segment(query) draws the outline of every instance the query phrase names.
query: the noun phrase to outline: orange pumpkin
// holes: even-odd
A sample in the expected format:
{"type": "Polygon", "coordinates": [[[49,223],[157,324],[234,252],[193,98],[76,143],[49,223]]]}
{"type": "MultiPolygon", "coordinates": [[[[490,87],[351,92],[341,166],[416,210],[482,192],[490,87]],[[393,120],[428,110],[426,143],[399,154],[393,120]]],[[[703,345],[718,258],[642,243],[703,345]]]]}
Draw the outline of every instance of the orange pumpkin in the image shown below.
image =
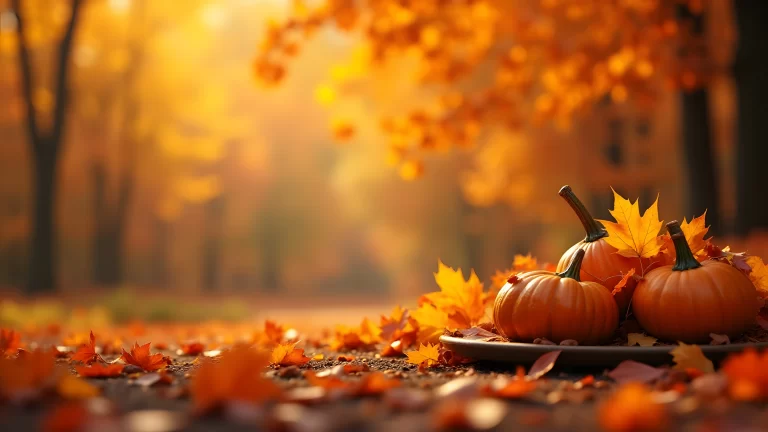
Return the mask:
{"type": "Polygon", "coordinates": [[[531,341],[536,338],[545,338],[558,343],[567,339],[573,339],[582,344],[596,344],[610,340],[618,324],[618,309],[610,293],[600,284],[593,282],[580,282],[579,277],[580,269],[585,252],[581,249],[575,255],[573,260],[567,270],[561,273],[556,273],[545,271],[531,271],[512,276],[500,291],[495,300],[493,317],[495,325],[501,335],[515,341],[531,341]]]}
{"type": "Polygon", "coordinates": [[[758,309],[757,290],[747,276],[732,266],[722,262],[711,260],[700,263],[694,257],[677,220],[667,224],[676,252],[676,264],[661,267],[651,271],[638,283],[633,296],[633,311],[638,322],[649,334],[666,340],[692,343],[709,341],[710,333],[723,334],[734,338],[755,324],[758,309]]]}
{"type": "MultiPolygon", "coordinates": [[[[594,219],[583,204],[576,196],[569,185],[562,187],[559,193],[571,207],[579,218],[586,232],[585,239],[575,244],[563,254],[558,263],[556,271],[561,272],[567,268],[579,250],[585,250],[585,255],[580,276],[582,281],[591,281],[599,283],[612,292],[615,286],[621,279],[622,274],[633,268],[640,269],[640,262],[636,259],[632,259],[619,255],[616,248],[607,243],[604,239],[608,234],[604,227],[594,219]]],[[[633,287],[629,285],[616,294],[615,299],[622,317],[626,314],[632,295],[633,287]]]]}

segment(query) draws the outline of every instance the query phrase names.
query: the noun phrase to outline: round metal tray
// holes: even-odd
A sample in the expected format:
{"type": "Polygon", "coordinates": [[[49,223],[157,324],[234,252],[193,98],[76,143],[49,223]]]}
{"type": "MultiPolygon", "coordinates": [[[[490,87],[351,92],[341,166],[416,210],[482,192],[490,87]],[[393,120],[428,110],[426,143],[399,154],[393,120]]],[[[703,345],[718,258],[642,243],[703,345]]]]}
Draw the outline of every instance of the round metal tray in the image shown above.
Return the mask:
{"type": "MultiPolygon", "coordinates": [[[[634,347],[618,346],[566,346],[508,342],[488,342],[444,335],[439,339],[447,348],[462,356],[474,359],[513,364],[531,364],[542,355],[549,352],[558,350],[562,351],[557,360],[558,365],[569,366],[612,367],[626,360],[632,360],[652,365],[672,364],[672,357],[670,352],[675,346],[634,347]]],[[[706,357],[715,362],[719,362],[731,353],[740,352],[748,348],[754,348],[759,350],[768,349],[768,342],[751,344],[705,345],[699,345],[706,357]]]]}

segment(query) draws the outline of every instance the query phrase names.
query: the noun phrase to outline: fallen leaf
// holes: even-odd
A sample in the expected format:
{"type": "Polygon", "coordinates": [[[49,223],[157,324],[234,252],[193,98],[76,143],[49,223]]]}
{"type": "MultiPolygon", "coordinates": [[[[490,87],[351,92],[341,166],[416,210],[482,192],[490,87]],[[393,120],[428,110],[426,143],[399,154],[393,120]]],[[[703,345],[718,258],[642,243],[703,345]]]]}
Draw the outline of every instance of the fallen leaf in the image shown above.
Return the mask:
{"type": "Polygon", "coordinates": [[[83,430],[87,430],[86,426],[90,421],[92,415],[84,404],[79,402],[68,402],[57,405],[43,417],[41,428],[42,432],[71,432],[83,430]]]}
{"type": "Polygon", "coordinates": [[[447,328],[456,328],[455,323],[450,317],[448,313],[438,308],[431,304],[426,303],[419,306],[417,310],[413,311],[411,315],[417,323],[418,327],[418,340],[422,343],[438,343],[440,337],[447,328]]]}
{"type": "Polygon", "coordinates": [[[749,401],[764,400],[768,400],[768,351],[764,351],[759,354],[754,348],[749,348],[740,353],[729,355],[723,362],[721,370],[727,377],[729,381],[729,393],[733,399],[749,401]]]}
{"type": "Polygon", "coordinates": [[[439,354],[438,345],[433,345],[428,343],[427,345],[421,344],[418,350],[406,352],[408,359],[408,363],[418,365],[424,364],[427,368],[437,364],[439,361],[439,354]]]}
{"type": "Polygon", "coordinates": [[[707,374],[696,378],[691,381],[690,387],[693,393],[700,397],[715,398],[720,396],[728,387],[728,380],[723,374],[707,374]]]}
{"type": "Polygon", "coordinates": [[[623,256],[632,258],[637,257],[650,258],[658,254],[663,244],[658,235],[663,225],[658,216],[658,199],[640,216],[638,200],[633,203],[624,198],[612,189],[614,194],[614,207],[610,212],[616,221],[598,220],[603,224],[609,235],[604,238],[606,242],[617,249],[617,253],[623,256]]]}
{"type": "Polygon", "coordinates": [[[495,380],[486,388],[486,392],[493,396],[508,399],[519,399],[534,391],[538,385],[538,381],[527,379],[523,366],[518,366],[515,377],[510,379],[505,377],[499,378],[495,380]]]}
{"type": "Polygon", "coordinates": [[[26,355],[13,358],[6,358],[0,357],[0,400],[25,400],[34,396],[55,385],[62,374],[62,370],[55,365],[55,358],[52,352],[40,350],[26,352],[26,355]]]}
{"type": "Polygon", "coordinates": [[[627,335],[628,341],[628,346],[633,346],[638,345],[642,347],[652,347],[657,342],[657,338],[656,338],[639,333],[630,333],[627,335]]]}
{"type": "Polygon", "coordinates": [[[75,369],[80,376],[86,378],[103,378],[116,377],[121,375],[125,365],[117,364],[104,365],[96,363],[91,366],[84,366],[76,367],[75,369]]]}
{"type": "Polygon", "coordinates": [[[380,325],[380,336],[382,340],[388,341],[392,341],[398,338],[398,332],[402,332],[408,322],[409,313],[407,309],[404,309],[398,305],[394,309],[389,317],[382,315],[380,325]]]}
{"type": "Polygon", "coordinates": [[[371,349],[376,343],[380,341],[380,329],[367,318],[364,318],[359,327],[351,327],[340,325],[336,327],[334,337],[330,344],[330,348],[335,351],[366,349],[371,349]]]}
{"type": "Polygon", "coordinates": [[[456,332],[460,337],[471,340],[486,340],[484,341],[500,339],[499,340],[504,339],[499,335],[489,331],[481,327],[474,326],[468,329],[461,329],[456,332]]]}
{"type": "Polygon", "coordinates": [[[478,398],[468,402],[452,399],[442,401],[433,409],[432,416],[432,425],[434,430],[473,430],[477,431],[493,429],[499,425],[507,415],[508,410],[507,406],[504,402],[490,398],[478,398]]]}
{"type": "Polygon", "coordinates": [[[321,353],[317,353],[319,354],[315,354],[312,358],[312,360],[319,361],[324,359],[325,357],[325,355],[321,353]]]}
{"type": "Polygon", "coordinates": [[[556,361],[562,351],[557,349],[556,351],[551,351],[540,356],[534,363],[529,370],[527,376],[529,379],[534,380],[538,379],[547,373],[553,368],[556,361]]]}
{"type": "Polygon", "coordinates": [[[433,305],[438,309],[447,313],[456,328],[468,328],[479,323],[486,316],[486,305],[484,301],[483,285],[473,270],[470,274],[469,279],[465,280],[461,269],[455,270],[438,261],[438,272],[434,274],[435,280],[441,291],[426,294],[420,299],[420,303],[428,303],[433,305]]]}
{"type": "Polygon", "coordinates": [[[100,389],[79,378],[72,375],[66,374],[58,382],[56,388],[58,394],[62,397],[68,399],[86,399],[98,396],[100,393],[100,389]]]}
{"type": "Polygon", "coordinates": [[[656,368],[642,363],[631,360],[625,360],[619,364],[616,368],[608,372],[606,375],[621,385],[630,382],[650,383],[659,379],[665,376],[667,372],[663,369],[656,368]]]}
{"type": "Polygon", "coordinates": [[[21,347],[20,342],[20,334],[12,329],[0,329],[0,356],[6,356],[15,354],[21,347]]]}
{"type": "MultiPolygon", "coordinates": [[[[635,268],[633,268],[624,274],[623,273],[621,280],[615,285],[613,291],[612,289],[612,294],[615,295],[621,292],[624,287],[626,287],[631,278],[635,275],[635,268]]],[[[632,279],[632,283],[636,284],[636,280],[632,279]]]]}
{"type": "Polygon", "coordinates": [[[139,367],[143,370],[150,372],[166,367],[168,364],[168,359],[164,357],[161,353],[154,354],[150,354],[150,343],[139,346],[136,342],[130,353],[126,352],[123,348],[122,358],[125,363],[139,367]]]}
{"type": "Polygon", "coordinates": [[[670,352],[673,357],[674,367],[679,370],[694,369],[698,370],[703,373],[714,373],[714,367],[712,361],[706,358],[698,345],[689,345],[679,342],[679,345],[670,352]]]}
{"type": "Polygon", "coordinates": [[[286,344],[278,344],[273,350],[271,356],[271,365],[288,366],[295,365],[299,366],[308,363],[311,359],[304,355],[304,349],[295,348],[297,343],[290,343],[286,344]]]}
{"type": "Polygon", "coordinates": [[[610,397],[601,404],[598,409],[599,424],[607,431],[623,432],[638,431],[663,430],[668,422],[668,415],[663,405],[656,402],[650,389],[644,384],[635,382],[623,385],[610,397]]]}
{"type": "Polygon", "coordinates": [[[391,389],[399,387],[402,385],[401,380],[387,378],[382,372],[373,372],[365,375],[363,377],[359,382],[357,388],[354,390],[354,394],[358,396],[368,396],[379,395],[391,389]]]}
{"type": "Polygon", "coordinates": [[[104,361],[99,354],[96,353],[95,337],[92,331],[90,333],[90,340],[89,344],[85,344],[80,346],[76,352],[71,356],[71,360],[78,361],[86,364],[90,364],[96,361],[104,361]]]}
{"type": "Polygon", "coordinates": [[[153,372],[144,374],[133,381],[134,384],[144,387],[150,387],[159,384],[169,385],[173,383],[174,379],[173,376],[168,374],[161,371],[162,372],[153,372]]]}
{"type": "Polygon", "coordinates": [[[231,350],[223,352],[216,360],[204,359],[201,365],[194,374],[189,386],[193,409],[196,414],[205,414],[228,403],[236,401],[254,403],[276,399],[280,394],[280,388],[270,380],[263,377],[262,372],[269,362],[269,353],[246,346],[235,346],[231,350]]]}
{"type": "Polygon", "coordinates": [[[716,333],[710,333],[710,339],[711,337],[710,345],[726,345],[731,343],[730,339],[728,335],[714,334],[716,333]]]}
{"type": "MultiPolygon", "coordinates": [[[[177,352],[178,355],[195,356],[202,354],[205,350],[205,345],[199,342],[191,342],[187,343],[183,343],[180,348],[177,352]]],[[[157,345],[155,349],[160,349],[157,345]]]]}

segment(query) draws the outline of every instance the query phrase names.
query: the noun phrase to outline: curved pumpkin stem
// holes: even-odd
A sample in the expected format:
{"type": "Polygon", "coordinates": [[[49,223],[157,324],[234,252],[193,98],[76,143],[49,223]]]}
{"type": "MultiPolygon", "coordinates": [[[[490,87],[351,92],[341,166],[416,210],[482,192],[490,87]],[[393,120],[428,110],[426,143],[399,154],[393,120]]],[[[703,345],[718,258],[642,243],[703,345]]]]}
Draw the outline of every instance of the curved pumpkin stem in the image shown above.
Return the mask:
{"type": "Polygon", "coordinates": [[[559,190],[559,195],[564,198],[579,218],[587,234],[585,240],[587,242],[594,242],[609,235],[602,225],[594,219],[580,200],[576,196],[569,185],[565,185],[559,190]]]}
{"type": "Polygon", "coordinates": [[[560,273],[555,273],[562,278],[570,278],[580,282],[580,271],[583,259],[585,255],[585,249],[579,249],[574,256],[566,270],[560,273]]]}
{"type": "Polygon", "coordinates": [[[683,271],[697,268],[702,266],[694,256],[680,227],[678,221],[671,221],[666,226],[675,246],[676,254],[676,262],[673,268],[674,271],[683,271]]]}

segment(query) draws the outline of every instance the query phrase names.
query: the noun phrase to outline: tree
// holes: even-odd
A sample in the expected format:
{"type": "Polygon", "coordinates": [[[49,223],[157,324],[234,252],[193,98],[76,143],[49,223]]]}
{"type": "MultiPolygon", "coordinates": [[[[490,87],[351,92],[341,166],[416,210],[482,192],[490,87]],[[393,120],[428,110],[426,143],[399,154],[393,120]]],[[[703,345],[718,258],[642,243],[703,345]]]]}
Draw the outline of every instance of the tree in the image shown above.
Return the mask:
{"type": "Polygon", "coordinates": [[[56,249],[55,206],[57,192],[56,183],[58,162],[60,157],[67,118],[69,98],[69,76],[72,47],[82,5],[82,0],[72,0],[69,9],[69,17],[65,25],[63,35],[55,48],[56,54],[53,87],[54,99],[50,127],[45,128],[34,103],[35,79],[39,77],[32,64],[32,54],[27,39],[27,15],[29,8],[23,6],[21,0],[12,0],[12,7],[16,14],[16,24],[19,47],[19,65],[22,82],[21,86],[25,108],[27,134],[34,167],[34,211],[32,221],[32,233],[27,283],[29,292],[43,292],[55,289],[56,283],[55,253],[56,249]]]}

